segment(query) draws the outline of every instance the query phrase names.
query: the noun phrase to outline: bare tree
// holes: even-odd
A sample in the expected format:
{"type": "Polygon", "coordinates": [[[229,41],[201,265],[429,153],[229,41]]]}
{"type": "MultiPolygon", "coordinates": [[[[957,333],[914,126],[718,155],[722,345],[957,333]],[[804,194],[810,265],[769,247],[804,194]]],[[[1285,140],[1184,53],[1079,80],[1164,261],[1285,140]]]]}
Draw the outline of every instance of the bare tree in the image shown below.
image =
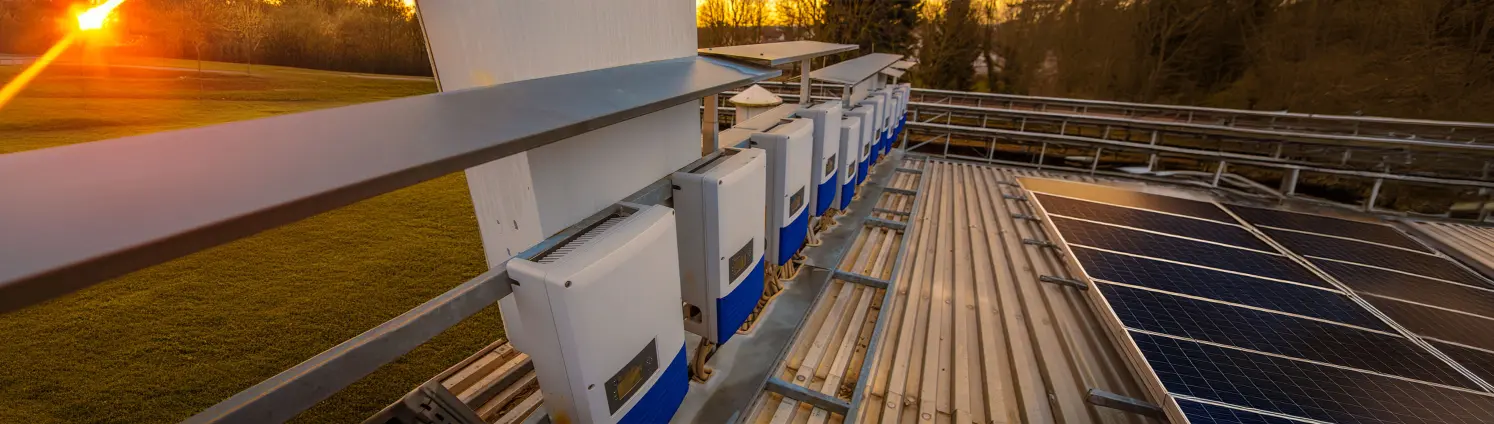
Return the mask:
{"type": "Polygon", "coordinates": [[[824,0],[777,0],[775,6],[782,25],[788,28],[790,32],[789,39],[815,39],[815,29],[823,24],[825,17],[824,0]]]}
{"type": "Polygon", "coordinates": [[[245,55],[246,67],[246,73],[252,75],[252,66],[254,62],[254,57],[268,34],[267,5],[260,0],[241,0],[230,4],[230,11],[225,21],[225,26],[229,32],[236,36],[245,55]]]}

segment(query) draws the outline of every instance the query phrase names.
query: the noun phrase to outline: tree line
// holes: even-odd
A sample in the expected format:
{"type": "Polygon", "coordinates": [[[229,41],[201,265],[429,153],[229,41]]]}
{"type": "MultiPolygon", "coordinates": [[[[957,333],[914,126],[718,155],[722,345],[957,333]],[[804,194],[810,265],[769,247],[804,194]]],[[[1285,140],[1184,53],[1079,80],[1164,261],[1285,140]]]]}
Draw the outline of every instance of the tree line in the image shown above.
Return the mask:
{"type": "MultiPolygon", "coordinates": [[[[1353,113],[1446,119],[1494,120],[1494,1],[1474,0],[704,0],[696,12],[701,47],[804,39],[860,45],[860,53],[885,52],[915,56],[921,63],[908,77],[917,87],[1326,113],[1353,113]]],[[[398,0],[132,0],[121,6],[120,48],[152,55],[378,73],[429,75],[430,69],[418,18],[398,0]]],[[[60,36],[70,3],[60,0],[0,0],[0,51],[39,53],[60,36]]]]}
{"type": "MultiPolygon", "coordinates": [[[[419,21],[400,0],[134,0],[123,3],[116,12],[118,19],[107,26],[111,41],[106,48],[140,55],[290,66],[317,69],[408,75],[431,75],[431,70],[419,21]]],[[[0,0],[0,53],[41,53],[66,32],[75,6],[72,2],[47,0],[0,0]]]]}

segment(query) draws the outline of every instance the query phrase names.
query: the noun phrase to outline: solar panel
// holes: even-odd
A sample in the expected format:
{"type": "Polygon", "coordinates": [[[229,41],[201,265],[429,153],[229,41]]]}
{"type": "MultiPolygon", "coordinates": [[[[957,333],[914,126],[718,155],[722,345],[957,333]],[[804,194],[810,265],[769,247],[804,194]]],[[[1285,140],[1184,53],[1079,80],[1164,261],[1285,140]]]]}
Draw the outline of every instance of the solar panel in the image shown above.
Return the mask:
{"type": "Polygon", "coordinates": [[[1234,205],[1227,206],[1243,219],[1252,224],[1346,237],[1427,252],[1432,252],[1424,245],[1414,240],[1392,227],[1384,225],[1323,216],[1234,205]]]}
{"type": "Polygon", "coordinates": [[[1182,399],[1178,399],[1178,403],[1182,411],[1192,424],[1299,424],[1299,421],[1292,420],[1246,411],[1182,399]]]}
{"type": "Polygon", "coordinates": [[[1494,366],[1494,343],[1493,320],[1378,296],[1397,296],[1453,308],[1494,310],[1494,292],[1404,273],[1482,284],[1482,278],[1423,247],[1392,228],[1375,224],[1251,209],[1237,222],[1217,204],[1102,187],[1026,179],[1022,180],[1077,263],[1094,282],[1091,298],[1106,303],[1166,390],[1175,397],[1184,415],[1194,423],[1295,422],[1281,417],[1332,422],[1379,423],[1445,422],[1450,423],[1494,422],[1494,395],[1481,390],[1489,385],[1477,378],[1494,366]],[[1404,331],[1489,350],[1449,346],[1438,355],[1404,331]],[[1278,252],[1248,229],[1253,227],[1291,252],[1278,252]],[[1250,217],[1299,232],[1254,226],[1250,217]],[[1391,271],[1333,261],[1369,263],[1398,270],[1391,271]],[[1363,234],[1384,246],[1345,238],[1363,234]],[[1291,254],[1323,257],[1302,262],[1291,254]],[[1319,230],[1342,237],[1300,233],[1319,230]],[[1061,192],[1059,196],[1038,193],[1047,189],[1061,192]],[[1333,276],[1337,283],[1326,280],[1317,273],[1333,276]],[[1385,315],[1402,326],[1387,325],[1385,315]]]}
{"type": "Polygon", "coordinates": [[[1105,249],[1211,267],[1271,278],[1281,279],[1326,287],[1330,285],[1284,256],[1251,251],[1229,247],[1064,218],[1052,217],[1051,221],[1063,236],[1066,242],[1105,249]]]}
{"type": "Polygon", "coordinates": [[[1072,250],[1076,260],[1084,266],[1084,270],[1090,277],[1188,295],[1319,318],[1384,331],[1393,331],[1389,326],[1368,311],[1336,291],[1289,284],[1219,271],[1077,247],[1072,250]]]}
{"type": "Polygon", "coordinates": [[[1494,379],[1494,352],[1485,351],[1441,342],[1431,341],[1432,345],[1475,374],[1486,380],[1494,379]]]}
{"type": "Polygon", "coordinates": [[[1212,203],[1114,188],[1097,185],[1046,179],[1030,178],[1020,178],[1021,185],[1027,190],[1104,203],[1166,212],[1229,223],[1237,222],[1229,214],[1212,203]]]}
{"type": "Polygon", "coordinates": [[[1478,389],[1477,385],[1429,352],[1400,336],[1374,332],[1279,314],[1108,284],[1099,284],[1099,288],[1123,324],[1130,328],[1240,347],[1252,350],[1341,365],[1442,384],[1478,389]]]}
{"type": "Polygon", "coordinates": [[[1294,416],[1336,423],[1420,423],[1487,424],[1494,415],[1494,398],[1487,394],[1453,389],[1336,367],[1132,331],[1131,336],[1147,361],[1169,391],[1178,394],[1294,416]]]}
{"type": "Polygon", "coordinates": [[[1494,318],[1494,290],[1478,288],[1359,265],[1323,260],[1311,260],[1315,265],[1355,291],[1438,306],[1494,318]]]}
{"type": "Polygon", "coordinates": [[[1414,333],[1434,338],[1490,350],[1494,350],[1494,320],[1440,309],[1372,296],[1366,296],[1366,300],[1395,321],[1414,333]]]}
{"type": "Polygon", "coordinates": [[[1270,251],[1271,247],[1250,232],[1238,226],[1198,219],[1182,217],[1137,209],[1121,207],[1086,201],[1043,194],[1035,194],[1048,214],[1057,215],[1103,222],[1221,243],[1253,249],[1270,251]]]}
{"type": "Polygon", "coordinates": [[[1483,285],[1487,284],[1481,277],[1442,257],[1343,239],[1303,233],[1269,229],[1262,229],[1263,233],[1276,240],[1285,247],[1300,255],[1326,258],[1384,267],[1421,275],[1469,284],[1483,285]]]}

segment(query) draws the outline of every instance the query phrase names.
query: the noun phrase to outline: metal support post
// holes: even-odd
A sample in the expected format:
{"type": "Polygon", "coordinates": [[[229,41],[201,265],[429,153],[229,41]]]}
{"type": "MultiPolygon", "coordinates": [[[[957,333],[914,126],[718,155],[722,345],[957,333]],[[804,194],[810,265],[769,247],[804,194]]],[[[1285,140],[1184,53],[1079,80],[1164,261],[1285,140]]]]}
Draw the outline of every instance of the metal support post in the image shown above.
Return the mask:
{"type": "Polygon", "coordinates": [[[705,97],[704,102],[705,111],[702,117],[702,128],[701,155],[705,156],[715,151],[718,145],[719,120],[717,103],[719,102],[716,94],[705,97]]]}
{"type": "Polygon", "coordinates": [[[1218,187],[1223,174],[1227,167],[1227,162],[1222,160],[1219,161],[1212,179],[1211,186],[1218,187]]]}
{"type": "Polygon", "coordinates": [[[1294,196],[1298,180],[1300,176],[1300,168],[1291,168],[1283,179],[1281,192],[1287,196],[1294,196]]]}
{"type": "Polygon", "coordinates": [[[1383,179],[1377,178],[1374,183],[1370,192],[1370,193],[1363,206],[1364,211],[1370,211],[1374,210],[1374,206],[1383,183],[1383,179]]]}
{"type": "Polygon", "coordinates": [[[809,104],[811,100],[811,83],[809,76],[811,65],[811,59],[806,58],[800,61],[799,67],[800,73],[800,104],[809,104]]]}
{"type": "Polygon", "coordinates": [[[1036,165],[1039,170],[1043,169],[1043,163],[1045,159],[1047,144],[1046,142],[1043,142],[1038,156],[1036,165]]]}
{"type": "Polygon", "coordinates": [[[1103,153],[1103,148],[1097,146],[1094,157],[1092,158],[1091,165],[1089,171],[1089,173],[1092,177],[1095,173],[1103,153]]]}

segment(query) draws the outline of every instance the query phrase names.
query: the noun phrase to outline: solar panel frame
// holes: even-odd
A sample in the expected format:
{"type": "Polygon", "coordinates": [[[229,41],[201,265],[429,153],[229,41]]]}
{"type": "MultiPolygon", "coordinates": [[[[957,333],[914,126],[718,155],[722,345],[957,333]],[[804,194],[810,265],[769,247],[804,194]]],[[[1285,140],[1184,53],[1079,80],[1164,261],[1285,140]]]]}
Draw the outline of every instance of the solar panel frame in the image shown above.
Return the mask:
{"type": "Polygon", "coordinates": [[[1241,247],[1271,252],[1271,247],[1254,234],[1237,225],[1223,223],[1216,221],[1166,214],[1140,209],[1117,206],[1102,203],[1038,193],[1032,195],[1042,202],[1048,214],[1095,221],[1220,243],[1241,247]]]}
{"type": "Polygon", "coordinates": [[[1494,352],[1476,349],[1435,340],[1428,340],[1433,346],[1469,370],[1487,381],[1494,380],[1494,352]]]}
{"type": "Polygon", "coordinates": [[[1450,366],[1404,337],[1295,317],[1277,313],[1233,306],[1111,284],[1101,283],[1096,286],[1122,323],[1129,328],[1239,347],[1251,350],[1304,359],[1446,385],[1478,390],[1479,386],[1450,366]]]}
{"type": "Polygon", "coordinates": [[[1494,290],[1390,271],[1363,265],[1316,259],[1310,259],[1313,264],[1356,292],[1428,304],[1494,318],[1494,290]]]}
{"type": "Polygon", "coordinates": [[[1320,235],[1274,229],[1260,229],[1263,233],[1294,253],[1307,257],[1325,258],[1395,269],[1418,275],[1443,279],[1468,284],[1490,286],[1484,278],[1454,262],[1444,257],[1320,235]]]}
{"type": "Polygon", "coordinates": [[[1226,223],[1236,223],[1235,219],[1227,212],[1214,203],[1141,192],[1099,185],[1037,178],[1019,178],[1023,187],[1031,191],[1113,205],[1125,206],[1184,215],[1226,223]]]}
{"type": "Polygon", "coordinates": [[[1396,322],[1416,334],[1485,349],[1494,350],[1494,319],[1483,318],[1406,302],[1374,296],[1366,296],[1365,299],[1396,322]]]}
{"type": "MultiPolygon", "coordinates": [[[[1263,381],[1274,385],[1278,380],[1290,383],[1292,396],[1307,394],[1326,396],[1322,399],[1307,398],[1306,405],[1296,405],[1291,395],[1271,402],[1260,387],[1247,387],[1248,393],[1236,393],[1236,397],[1208,401],[1308,420],[1379,423],[1384,422],[1480,422],[1481,417],[1494,416],[1494,398],[1484,392],[1399,377],[1374,371],[1357,370],[1339,365],[1263,353],[1225,345],[1216,346],[1184,339],[1193,345],[1238,352],[1244,364],[1291,361],[1313,369],[1315,376],[1296,380],[1289,378],[1267,378],[1263,381]],[[1324,390],[1316,381],[1323,376],[1339,378],[1329,390],[1324,390]],[[1355,380],[1375,380],[1363,387],[1355,380]],[[1257,407],[1264,398],[1268,407],[1257,407]],[[1367,396],[1374,401],[1359,401],[1367,396]]],[[[1198,398],[1173,388],[1180,380],[1158,369],[1155,352],[1148,352],[1140,346],[1148,332],[1126,328],[1098,288],[1088,292],[1101,314],[1116,318],[1104,320],[1104,327],[1122,341],[1124,355],[1131,367],[1139,367],[1143,375],[1154,376],[1144,382],[1149,393],[1169,400],[1165,409],[1171,419],[1180,422],[1188,419],[1180,403],[1187,403],[1186,399],[1198,398]]],[[[1063,259],[1083,273],[1084,269],[1074,252],[1084,248],[1081,243],[1071,244],[1060,227],[1063,219],[1048,215],[1040,201],[1035,201],[1036,210],[1043,215],[1047,234],[1065,242],[1057,244],[1068,253],[1063,259]]],[[[1269,374],[1257,369],[1234,377],[1247,378],[1269,374]]],[[[1309,261],[1288,251],[1282,258],[1294,257],[1291,263],[1309,261]]],[[[1326,288],[1340,288],[1308,271],[1326,288]]],[[[1196,241],[1173,237],[1172,243],[1196,241]]],[[[1194,382],[1208,382],[1195,372],[1194,382]]],[[[1235,221],[1247,229],[1254,226],[1242,221],[1235,221]]],[[[1224,377],[1219,372],[1210,372],[1208,377],[1224,377]]],[[[1237,255],[1248,250],[1231,248],[1237,255]]],[[[1231,388],[1235,387],[1231,381],[1220,381],[1231,388]]],[[[1180,340],[1177,336],[1158,336],[1173,340],[1180,340]]],[[[1284,286],[1298,286],[1274,280],[1284,286]]],[[[1192,365],[1214,366],[1208,363],[1196,364],[1192,365]]],[[[1147,233],[1121,228],[1134,233],[1147,233]]],[[[1208,243],[1201,244],[1222,247],[1208,243]]]]}
{"type": "Polygon", "coordinates": [[[1494,416],[1494,396],[1484,393],[1449,388],[1347,369],[1146,333],[1132,330],[1130,335],[1150,367],[1170,392],[1235,405],[1293,416],[1330,422],[1382,424],[1401,423],[1440,423],[1463,424],[1488,423],[1485,418],[1494,416]]]}
{"type": "Polygon", "coordinates": [[[1289,419],[1205,403],[1187,399],[1176,399],[1178,405],[1191,424],[1297,424],[1305,421],[1289,419]]]}
{"type": "Polygon", "coordinates": [[[1081,247],[1071,249],[1074,259],[1082,264],[1084,272],[1092,279],[1105,280],[1255,307],[1308,316],[1384,331],[1395,331],[1380,319],[1336,290],[1269,280],[1261,278],[1119,254],[1081,247]]]}
{"type": "Polygon", "coordinates": [[[1186,239],[1060,217],[1049,216],[1049,220],[1066,243],[1081,245],[1227,270],[1253,275],[1331,288],[1329,283],[1282,255],[1247,250],[1186,239]],[[1240,258],[1230,258],[1229,255],[1240,255],[1240,258]]]}
{"type": "Polygon", "coordinates": [[[1224,205],[1242,219],[1254,225],[1279,228],[1352,238],[1432,253],[1434,250],[1397,229],[1383,224],[1352,220],[1327,216],[1289,211],[1268,209],[1232,204],[1224,205]]]}

